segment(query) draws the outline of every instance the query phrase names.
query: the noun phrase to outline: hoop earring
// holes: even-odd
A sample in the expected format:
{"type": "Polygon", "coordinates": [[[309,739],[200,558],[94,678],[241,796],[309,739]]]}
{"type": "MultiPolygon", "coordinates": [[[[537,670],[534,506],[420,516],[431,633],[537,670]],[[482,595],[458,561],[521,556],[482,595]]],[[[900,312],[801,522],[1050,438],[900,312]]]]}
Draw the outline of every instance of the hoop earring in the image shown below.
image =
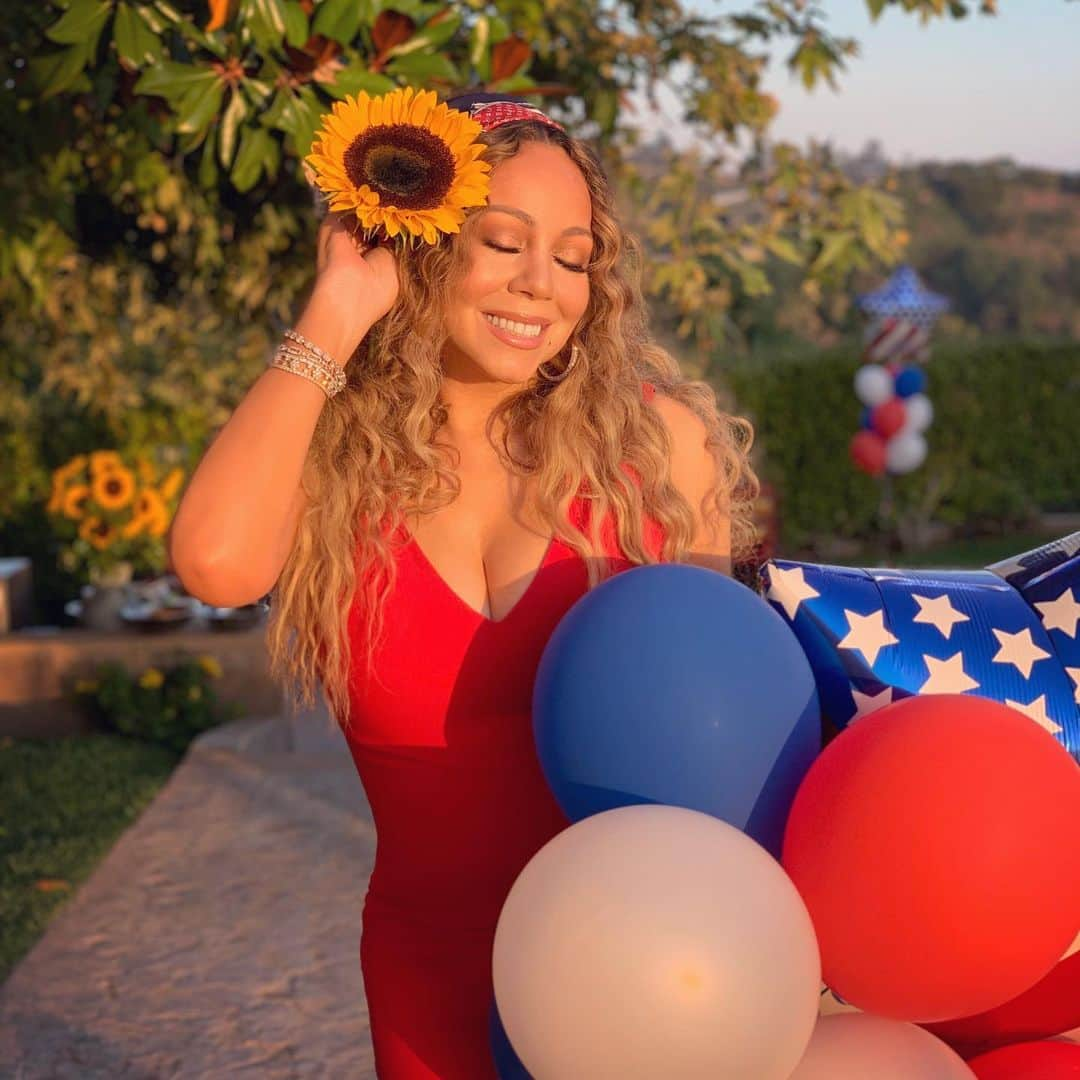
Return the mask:
{"type": "Polygon", "coordinates": [[[571,351],[570,359],[561,372],[552,373],[546,369],[547,361],[539,365],[537,371],[547,382],[557,383],[565,379],[577,362],[581,351],[576,343],[573,343],[571,351]]]}

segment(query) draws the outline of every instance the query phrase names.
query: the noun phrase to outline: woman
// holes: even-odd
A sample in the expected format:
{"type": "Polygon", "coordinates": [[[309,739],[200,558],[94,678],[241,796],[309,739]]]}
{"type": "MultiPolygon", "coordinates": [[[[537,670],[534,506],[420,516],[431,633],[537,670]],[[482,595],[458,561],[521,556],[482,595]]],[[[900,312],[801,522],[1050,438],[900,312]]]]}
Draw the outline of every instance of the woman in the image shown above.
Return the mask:
{"type": "Polygon", "coordinates": [[[489,1047],[492,941],[501,905],[516,876],[536,851],[568,824],[543,779],[533,746],[529,710],[535,668],[550,633],[573,602],[604,577],[637,564],[686,560],[724,572],[753,543],[748,511],[758,486],[748,462],[750,423],[718,413],[712,388],[681,377],[676,361],[648,338],[635,243],[614,218],[612,194],[594,152],[536,109],[485,93],[448,102],[478,121],[490,174],[486,204],[470,208],[459,232],[417,248],[359,242],[341,214],[328,217],[320,230],[318,281],[293,338],[341,364],[347,385],[324,408],[301,370],[271,368],[248,394],[201,463],[174,524],[173,561],[189,590],[214,602],[251,602],[276,583],[268,641],[274,675],[293,679],[308,704],[318,680],[343,728],[373,811],[379,849],[364,908],[361,954],[378,1074],[384,1080],[478,1080],[496,1075],[489,1047]],[[198,552],[197,542],[219,553],[182,571],[183,551],[198,552]]]}

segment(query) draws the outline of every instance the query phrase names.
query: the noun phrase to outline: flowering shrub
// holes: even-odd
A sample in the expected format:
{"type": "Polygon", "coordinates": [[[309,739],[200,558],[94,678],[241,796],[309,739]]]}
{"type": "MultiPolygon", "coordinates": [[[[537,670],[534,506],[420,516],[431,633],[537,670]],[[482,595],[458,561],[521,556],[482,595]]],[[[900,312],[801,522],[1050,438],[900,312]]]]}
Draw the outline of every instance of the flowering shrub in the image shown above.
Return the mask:
{"type": "Polygon", "coordinates": [[[244,707],[236,702],[220,702],[211,684],[224,673],[215,657],[203,655],[198,657],[185,657],[164,669],[150,666],[135,677],[119,662],[109,661],[98,665],[95,679],[76,679],[73,689],[74,700],[86,710],[95,723],[109,730],[183,751],[197,734],[223,723],[237,719],[244,714],[244,707]]]}

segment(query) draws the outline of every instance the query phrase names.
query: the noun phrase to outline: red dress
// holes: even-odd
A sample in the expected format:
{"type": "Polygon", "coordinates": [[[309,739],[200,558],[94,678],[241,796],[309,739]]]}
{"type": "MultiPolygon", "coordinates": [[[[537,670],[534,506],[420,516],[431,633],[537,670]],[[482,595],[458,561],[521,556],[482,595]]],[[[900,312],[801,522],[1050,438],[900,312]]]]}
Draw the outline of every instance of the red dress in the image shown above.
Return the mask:
{"type": "MultiPolygon", "coordinates": [[[[489,1040],[489,1010],[494,999],[491,966],[495,927],[505,897],[527,861],[569,823],[544,780],[532,737],[531,698],[536,668],[549,636],[566,611],[587,591],[586,563],[561,541],[553,538],[534,578],[510,612],[499,621],[488,619],[454,593],[403,530],[404,545],[396,550],[398,578],[385,612],[385,638],[374,658],[375,679],[366,679],[362,662],[355,663],[350,682],[351,723],[347,740],[373,813],[378,839],[375,863],[364,905],[360,953],[379,1080],[495,1080],[489,1040]]],[[[632,565],[619,549],[609,522],[607,551],[617,572],[632,565]]],[[[360,658],[362,618],[354,602],[349,623],[355,657],[360,658]]],[[[663,534],[656,522],[646,519],[646,542],[658,553],[663,534]]],[[[589,508],[578,498],[571,512],[580,523],[589,508]]]]}

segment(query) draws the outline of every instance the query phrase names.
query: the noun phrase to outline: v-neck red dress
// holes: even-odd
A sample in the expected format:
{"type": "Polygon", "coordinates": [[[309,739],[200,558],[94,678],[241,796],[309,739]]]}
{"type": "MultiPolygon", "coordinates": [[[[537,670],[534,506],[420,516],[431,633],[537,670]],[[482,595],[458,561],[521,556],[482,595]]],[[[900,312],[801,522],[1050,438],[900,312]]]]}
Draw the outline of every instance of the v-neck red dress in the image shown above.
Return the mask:
{"type": "MultiPolygon", "coordinates": [[[[569,823],[544,781],[532,736],[531,701],[535,671],[549,636],[566,611],[588,590],[586,563],[560,540],[554,538],[527,589],[504,619],[493,621],[475,610],[452,591],[412,540],[397,550],[397,582],[385,612],[385,638],[375,657],[373,680],[357,662],[351,677],[349,746],[372,810],[378,838],[375,864],[364,905],[361,961],[379,1080],[494,1080],[496,1074],[490,1050],[488,1022],[493,996],[491,964],[495,926],[507,893],[527,861],[569,823]]],[[[630,567],[607,523],[607,551],[616,572],[630,567]]],[[[355,657],[363,647],[361,613],[354,604],[349,623],[355,657]]],[[[656,521],[646,520],[646,541],[657,554],[664,537],[656,521]]],[[[579,524],[587,519],[588,505],[578,498],[571,509],[579,524]]]]}

